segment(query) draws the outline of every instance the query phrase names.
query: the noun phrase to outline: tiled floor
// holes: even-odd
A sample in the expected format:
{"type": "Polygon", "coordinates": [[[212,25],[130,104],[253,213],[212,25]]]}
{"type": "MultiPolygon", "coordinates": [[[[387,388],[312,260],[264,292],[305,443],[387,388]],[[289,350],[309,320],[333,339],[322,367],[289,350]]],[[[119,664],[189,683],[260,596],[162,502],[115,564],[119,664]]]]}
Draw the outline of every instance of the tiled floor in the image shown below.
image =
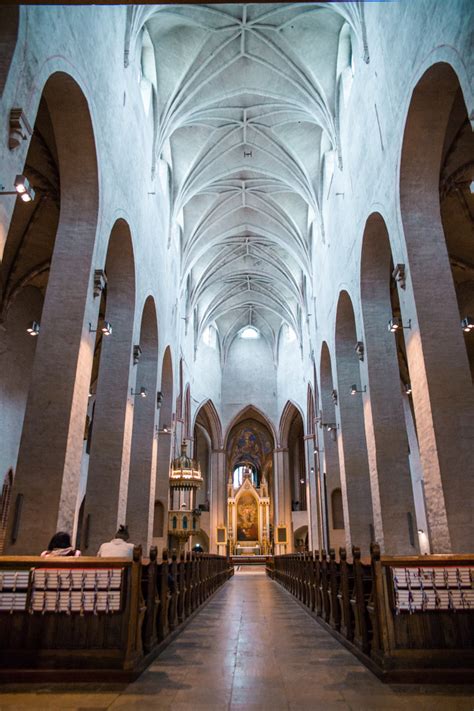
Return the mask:
{"type": "Polygon", "coordinates": [[[29,693],[17,686],[0,690],[0,709],[70,709],[95,711],[139,709],[144,711],[172,709],[176,711],[210,711],[225,709],[252,711],[289,709],[355,711],[398,709],[422,711],[474,711],[474,687],[406,686],[388,686],[382,683],[327,633],[276,583],[269,580],[263,572],[244,567],[225,585],[180,635],[135,683],[123,688],[106,685],[67,685],[31,688],[29,693]]]}

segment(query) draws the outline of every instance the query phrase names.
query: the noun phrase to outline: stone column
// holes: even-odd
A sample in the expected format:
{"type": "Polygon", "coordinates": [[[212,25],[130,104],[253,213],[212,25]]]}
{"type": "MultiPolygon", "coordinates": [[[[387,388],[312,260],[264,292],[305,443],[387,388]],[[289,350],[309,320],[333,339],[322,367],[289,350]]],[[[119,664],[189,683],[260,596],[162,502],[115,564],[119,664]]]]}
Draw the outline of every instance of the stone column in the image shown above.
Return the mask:
{"type": "Polygon", "coordinates": [[[362,396],[370,477],[375,538],[385,553],[392,555],[416,554],[418,546],[410,541],[408,516],[414,521],[414,506],[408,457],[409,453],[401,396],[399,371],[394,342],[394,335],[387,330],[387,326],[378,329],[376,333],[367,334],[375,328],[374,324],[366,323],[366,359],[361,370],[361,379],[363,384],[367,383],[367,391],[362,396]]]}
{"type": "Polygon", "coordinates": [[[319,548],[319,533],[318,518],[319,514],[318,503],[318,493],[316,477],[316,464],[314,452],[315,446],[315,440],[314,435],[305,435],[305,455],[306,477],[306,495],[308,518],[308,543],[310,552],[319,548]]]}
{"type": "Polygon", "coordinates": [[[293,544],[292,546],[293,535],[291,501],[291,490],[289,474],[289,457],[288,448],[275,448],[273,455],[273,469],[275,485],[277,492],[274,510],[275,546],[275,553],[279,554],[293,551],[293,544]],[[276,529],[278,525],[286,525],[287,529],[287,538],[288,542],[286,546],[276,543],[276,529]]]}
{"type": "MultiPolygon", "coordinates": [[[[341,487],[344,511],[346,548],[350,552],[353,544],[360,547],[363,555],[369,555],[371,539],[371,525],[373,520],[369,469],[361,394],[350,395],[350,388],[352,384],[350,375],[338,359],[337,375],[338,379],[338,397],[340,428],[338,443],[341,487]]],[[[359,390],[360,375],[355,380],[359,390]]]]}
{"type": "Polygon", "coordinates": [[[103,338],[96,398],[96,403],[92,435],[84,517],[89,535],[87,553],[94,556],[102,543],[112,538],[119,524],[125,524],[132,434],[135,397],[130,391],[136,387],[135,370],[131,370],[131,359],[132,341],[130,323],[123,318],[129,316],[127,309],[120,309],[120,299],[107,310],[107,318],[113,325],[113,336],[103,338]]]}
{"type": "Polygon", "coordinates": [[[88,321],[97,319],[99,300],[93,298],[89,266],[83,265],[87,254],[81,255],[81,228],[69,212],[69,218],[61,218],[56,239],[56,244],[41,319],[41,330],[37,340],[11,501],[6,550],[9,555],[37,554],[46,548],[51,537],[57,530],[65,530],[72,534],[80,476],[83,444],[94,343],[94,339],[88,332],[88,321]],[[17,495],[22,495],[22,506],[16,543],[10,542],[17,495]]]}
{"type": "Polygon", "coordinates": [[[148,363],[139,363],[137,378],[137,388],[148,387],[148,396],[144,398],[135,395],[134,404],[133,437],[132,442],[126,519],[129,529],[131,541],[136,544],[141,544],[146,555],[152,542],[156,476],[157,450],[157,439],[155,432],[156,395],[156,359],[148,363]]]}
{"type": "Polygon", "coordinates": [[[210,550],[214,553],[218,553],[217,540],[217,526],[226,526],[226,493],[227,489],[226,470],[226,451],[223,449],[213,449],[211,452],[211,485],[210,516],[210,550]]]}

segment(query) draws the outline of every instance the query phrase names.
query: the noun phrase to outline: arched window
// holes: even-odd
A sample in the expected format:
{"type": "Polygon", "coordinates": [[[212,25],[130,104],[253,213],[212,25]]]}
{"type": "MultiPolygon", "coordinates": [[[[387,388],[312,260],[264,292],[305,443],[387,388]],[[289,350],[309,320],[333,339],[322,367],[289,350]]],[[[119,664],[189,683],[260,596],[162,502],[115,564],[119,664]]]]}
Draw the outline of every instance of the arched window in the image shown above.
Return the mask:
{"type": "Polygon", "coordinates": [[[5,478],[2,490],[0,505],[0,554],[2,554],[4,550],[8,517],[13,481],[13,472],[11,469],[5,478]]]}
{"type": "Polygon", "coordinates": [[[186,516],[184,516],[182,520],[182,527],[183,529],[187,529],[188,527],[188,520],[186,516]]]}
{"type": "Polygon", "coordinates": [[[342,500],[342,493],[340,488],[338,488],[333,490],[331,497],[332,520],[334,529],[344,529],[344,520],[342,500]]]}
{"type": "Polygon", "coordinates": [[[244,463],[242,464],[238,464],[234,467],[233,474],[233,484],[234,488],[240,487],[243,482],[244,478],[244,473],[250,469],[251,475],[251,480],[254,486],[257,487],[259,486],[260,480],[259,472],[255,466],[249,463],[244,463]]]}
{"type": "Polygon", "coordinates": [[[153,100],[153,92],[156,92],[157,80],[154,48],[148,31],[144,28],[142,36],[142,44],[140,62],[139,78],[140,88],[145,114],[149,115],[153,100]]]}
{"type": "Polygon", "coordinates": [[[177,518],[175,515],[172,520],[172,528],[174,531],[177,527],[177,518]]]}

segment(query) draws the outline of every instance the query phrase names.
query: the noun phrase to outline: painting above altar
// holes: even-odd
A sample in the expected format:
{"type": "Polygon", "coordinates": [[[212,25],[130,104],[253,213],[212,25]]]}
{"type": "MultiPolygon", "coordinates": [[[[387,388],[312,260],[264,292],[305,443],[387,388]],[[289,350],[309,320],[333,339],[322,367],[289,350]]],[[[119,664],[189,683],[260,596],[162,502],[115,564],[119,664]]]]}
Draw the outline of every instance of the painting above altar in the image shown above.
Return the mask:
{"type": "Polygon", "coordinates": [[[258,503],[256,498],[249,491],[242,494],[237,503],[237,541],[259,541],[258,513],[258,503]]]}

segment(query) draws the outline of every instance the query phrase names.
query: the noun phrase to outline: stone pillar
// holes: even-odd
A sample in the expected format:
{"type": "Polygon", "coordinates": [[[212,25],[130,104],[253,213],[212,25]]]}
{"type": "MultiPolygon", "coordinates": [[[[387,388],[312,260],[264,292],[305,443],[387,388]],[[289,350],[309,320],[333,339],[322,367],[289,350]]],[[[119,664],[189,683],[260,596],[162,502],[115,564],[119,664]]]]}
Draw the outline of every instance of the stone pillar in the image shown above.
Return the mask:
{"type": "Polygon", "coordinates": [[[210,551],[213,553],[218,553],[217,538],[217,526],[226,526],[226,499],[227,483],[226,460],[226,451],[223,449],[213,449],[211,452],[211,467],[210,465],[211,485],[210,516],[210,551]]]}
{"type": "Polygon", "coordinates": [[[99,300],[93,298],[89,268],[84,262],[87,254],[81,255],[81,230],[70,212],[68,218],[61,218],[56,239],[56,244],[41,319],[41,330],[37,340],[11,501],[6,551],[10,555],[36,554],[45,549],[52,535],[59,530],[65,530],[72,534],[80,476],[83,444],[94,343],[94,337],[88,333],[88,321],[97,319],[99,300]],[[11,539],[15,502],[19,493],[23,498],[17,541],[12,545],[11,539]]]}
{"type": "Polygon", "coordinates": [[[370,477],[375,538],[384,553],[392,555],[405,555],[417,553],[418,547],[410,541],[408,517],[415,521],[413,495],[408,457],[409,453],[401,396],[399,370],[393,334],[388,331],[386,323],[374,333],[375,323],[366,323],[366,359],[361,370],[361,379],[363,384],[367,383],[367,391],[362,396],[370,477]]]}
{"type": "MultiPolygon", "coordinates": [[[[367,556],[370,552],[371,534],[371,525],[373,520],[369,469],[361,394],[350,395],[350,387],[354,382],[350,369],[344,368],[344,364],[338,360],[337,368],[338,398],[340,428],[338,442],[341,487],[344,511],[346,548],[349,552],[353,545],[360,547],[363,555],[367,556]]],[[[359,388],[360,376],[355,381],[359,388]]]]}
{"type": "Polygon", "coordinates": [[[308,544],[310,552],[319,548],[318,516],[318,492],[316,478],[316,464],[314,452],[315,446],[315,439],[313,434],[305,435],[305,456],[306,478],[306,495],[308,518],[308,544]]]}
{"type": "Polygon", "coordinates": [[[84,517],[89,534],[87,553],[94,556],[102,543],[112,538],[119,524],[125,524],[135,396],[130,393],[136,388],[135,370],[131,370],[131,353],[132,347],[131,326],[128,320],[128,310],[120,308],[120,299],[107,308],[107,318],[113,325],[113,335],[103,338],[96,398],[96,403],[92,435],[84,517]]]}
{"type": "Polygon", "coordinates": [[[152,542],[155,493],[157,453],[157,438],[155,434],[156,394],[156,359],[148,363],[139,363],[137,378],[137,389],[143,386],[149,388],[148,396],[144,398],[135,395],[134,404],[133,437],[132,442],[126,519],[129,529],[131,541],[136,545],[141,544],[146,555],[152,542]]]}
{"type": "Polygon", "coordinates": [[[293,548],[292,542],[293,538],[291,501],[291,490],[289,474],[289,457],[288,448],[275,448],[273,455],[273,469],[276,493],[276,500],[274,509],[275,547],[275,554],[279,554],[292,552],[293,548]],[[276,543],[276,529],[278,525],[286,525],[287,529],[287,538],[288,542],[286,546],[276,543]]]}

